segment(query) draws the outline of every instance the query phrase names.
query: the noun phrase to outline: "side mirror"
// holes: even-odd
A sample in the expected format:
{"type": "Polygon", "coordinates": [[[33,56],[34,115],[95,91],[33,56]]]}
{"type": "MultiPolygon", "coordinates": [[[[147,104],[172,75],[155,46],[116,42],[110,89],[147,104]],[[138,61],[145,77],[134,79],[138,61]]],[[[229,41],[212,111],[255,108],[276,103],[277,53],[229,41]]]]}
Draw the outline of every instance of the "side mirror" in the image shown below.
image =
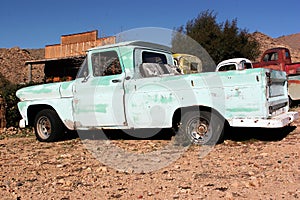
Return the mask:
{"type": "Polygon", "coordinates": [[[87,82],[90,76],[88,74],[86,70],[83,74],[83,78],[85,79],[82,80],[82,84],[83,83],[87,82]]]}

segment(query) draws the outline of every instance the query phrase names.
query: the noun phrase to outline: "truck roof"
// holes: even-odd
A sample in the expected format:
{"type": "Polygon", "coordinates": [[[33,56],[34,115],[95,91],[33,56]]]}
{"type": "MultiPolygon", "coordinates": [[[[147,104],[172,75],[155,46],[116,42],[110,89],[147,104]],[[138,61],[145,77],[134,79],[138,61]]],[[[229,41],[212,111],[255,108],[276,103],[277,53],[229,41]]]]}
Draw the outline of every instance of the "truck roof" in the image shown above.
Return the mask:
{"type": "Polygon", "coordinates": [[[234,58],[226,60],[225,60],[219,63],[218,66],[222,65],[226,63],[228,64],[229,63],[241,63],[241,61],[246,61],[247,63],[251,63],[251,61],[249,59],[245,58],[234,58]]]}
{"type": "Polygon", "coordinates": [[[283,50],[281,49],[286,50],[288,50],[288,48],[284,47],[274,47],[276,48],[271,48],[266,50],[265,52],[267,52],[277,50],[283,50]]]}
{"type": "Polygon", "coordinates": [[[171,48],[167,46],[159,44],[148,42],[136,40],[137,41],[131,41],[121,42],[113,44],[106,45],[102,46],[98,46],[87,50],[88,51],[102,49],[110,48],[114,47],[127,46],[132,46],[147,47],[153,49],[159,49],[165,51],[171,52],[171,48]]]}

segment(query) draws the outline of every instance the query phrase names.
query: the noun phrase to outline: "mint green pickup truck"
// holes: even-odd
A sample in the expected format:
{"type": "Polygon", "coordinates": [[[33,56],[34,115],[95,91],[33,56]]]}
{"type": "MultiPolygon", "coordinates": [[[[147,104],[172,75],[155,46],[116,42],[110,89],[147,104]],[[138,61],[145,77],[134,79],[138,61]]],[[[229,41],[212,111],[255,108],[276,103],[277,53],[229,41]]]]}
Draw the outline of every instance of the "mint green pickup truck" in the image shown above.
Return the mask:
{"type": "Polygon", "coordinates": [[[122,129],[167,128],[174,128],[176,133],[184,135],[190,142],[198,144],[213,144],[222,140],[225,126],[242,127],[262,127],[277,128],[287,126],[298,117],[298,113],[289,111],[287,88],[287,81],[285,72],[261,68],[238,71],[218,72],[206,72],[190,74],[180,74],[175,66],[170,48],[162,45],[140,41],[130,41],[89,49],[75,80],[64,82],[44,84],[22,88],[15,93],[20,100],[18,107],[21,114],[20,127],[33,126],[38,140],[45,142],[55,141],[68,130],[122,129]]]}

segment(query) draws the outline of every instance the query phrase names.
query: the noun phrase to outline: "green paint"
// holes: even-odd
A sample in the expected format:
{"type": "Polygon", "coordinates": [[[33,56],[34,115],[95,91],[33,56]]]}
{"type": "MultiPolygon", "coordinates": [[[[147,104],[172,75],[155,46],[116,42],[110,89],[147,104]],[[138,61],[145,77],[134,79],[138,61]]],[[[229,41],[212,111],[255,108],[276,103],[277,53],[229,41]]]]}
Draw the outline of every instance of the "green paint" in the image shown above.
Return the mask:
{"type": "Polygon", "coordinates": [[[161,95],[160,102],[164,104],[171,103],[173,100],[172,96],[170,93],[169,97],[166,97],[162,96],[161,95]]]}
{"type": "Polygon", "coordinates": [[[19,110],[21,110],[22,111],[26,106],[27,108],[27,103],[25,102],[19,102],[18,105],[19,110]]]}
{"type": "Polygon", "coordinates": [[[58,89],[60,85],[60,83],[50,83],[48,84],[33,86],[25,88],[24,88],[23,92],[26,93],[33,94],[37,94],[50,93],[58,90],[58,89]]]}
{"type": "Polygon", "coordinates": [[[41,94],[46,93],[50,93],[54,90],[48,88],[42,87],[44,88],[30,88],[32,89],[27,88],[27,89],[23,91],[23,94],[41,94]]]}
{"type": "Polygon", "coordinates": [[[102,86],[109,86],[111,82],[112,78],[113,79],[111,76],[100,76],[102,77],[97,77],[93,78],[92,82],[91,80],[91,85],[94,86],[99,86],[97,85],[102,86]]]}
{"type": "Polygon", "coordinates": [[[106,104],[99,104],[95,105],[95,112],[106,113],[107,111],[107,109],[108,105],[106,104]]]}
{"type": "Polygon", "coordinates": [[[238,108],[227,108],[226,110],[230,112],[252,112],[259,111],[259,109],[257,108],[246,108],[240,107],[238,108]]]}
{"type": "Polygon", "coordinates": [[[137,104],[135,103],[131,103],[131,107],[137,107],[137,104]]]}
{"type": "Polygon", "coordinates": [[[61,88],[65,90],[68,89],[69,86],[73,84],[74,81],[70,81],[68,82],[62,82],[61,87],[61,88]]]}
{"type": "MultiPolygon", "coordinates": [[[[158,95],[156,94],[153,99],[154,102],[158,102],[159,100],[158,99],[158,95]]],[[[151,95],[150,98],[151,100],[151,95]]]]}
{"type": "Polygon", "coordinates": [[[49,93],[53,92],[53,90],[48,88],[42,88],[41,90],[33,91],[34,94],[36,91],[36,94],[49,93]]]}

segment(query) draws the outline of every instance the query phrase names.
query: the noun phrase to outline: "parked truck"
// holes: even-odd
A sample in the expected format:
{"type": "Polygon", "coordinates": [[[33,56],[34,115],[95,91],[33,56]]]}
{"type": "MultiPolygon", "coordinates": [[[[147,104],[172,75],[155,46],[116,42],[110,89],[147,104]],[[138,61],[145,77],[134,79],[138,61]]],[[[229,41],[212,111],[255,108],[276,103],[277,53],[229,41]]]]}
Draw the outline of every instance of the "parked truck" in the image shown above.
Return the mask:
{"type": "Polygon", "coordinates": [[[289,49],[282,47],[278,47],[276,48],[272,48],[265,51],[262,55],[259,62],[253,63],[253,67],[256,68],[268,68],[277,70],[281,70],[286,72],[288,77],[288,87],[290,102],[297,100],[300,100],[300,62],[294,63],[292,63],[291,55],[289,49]]]}
{"type": "Polygon", "coordinates": [[[261,68],[250,70],[239,71],[195,73],[191,74],[180,74],[173,65],[174,61],[170,48],[157,44],[140,41],[130,41],[89,49],[75,80],[66,82],[50,83],[27,87],[18,90],[16,94],[20,100],[18,107],[21,114],[20,127],[30,125],[34,127],[36,136],[39,141],[46,142],[55,141],[67,130],[114,129],[173,128],[178,135],[184,135],[190,142],[198,144],[213,144],[222,141],[225,125],[236,127],[259,127],[278,128],[286,126],[298,118],[298,112],[289,112],[287,89],[287,81],[285,72],[261,68]]]}
{"type": "Polygon", "coordinates": [[[218,64],[215,71],[217,72],[222,71],[238,70],[252,69],[253,68],[252,63],[249,59],[245,58],[231,58],[233,59],[228,59],[223,61],[218,64]]]}
{"type": "Polygon", "coordinates": [[[177,67],[178,66],[182,73],[184,74],[199,73],[203,71],[202,68],[202,61],[197,57],[193,55],[188,54],[176,53],[174,55],[173,53],[174,63],[177,67]]]}

